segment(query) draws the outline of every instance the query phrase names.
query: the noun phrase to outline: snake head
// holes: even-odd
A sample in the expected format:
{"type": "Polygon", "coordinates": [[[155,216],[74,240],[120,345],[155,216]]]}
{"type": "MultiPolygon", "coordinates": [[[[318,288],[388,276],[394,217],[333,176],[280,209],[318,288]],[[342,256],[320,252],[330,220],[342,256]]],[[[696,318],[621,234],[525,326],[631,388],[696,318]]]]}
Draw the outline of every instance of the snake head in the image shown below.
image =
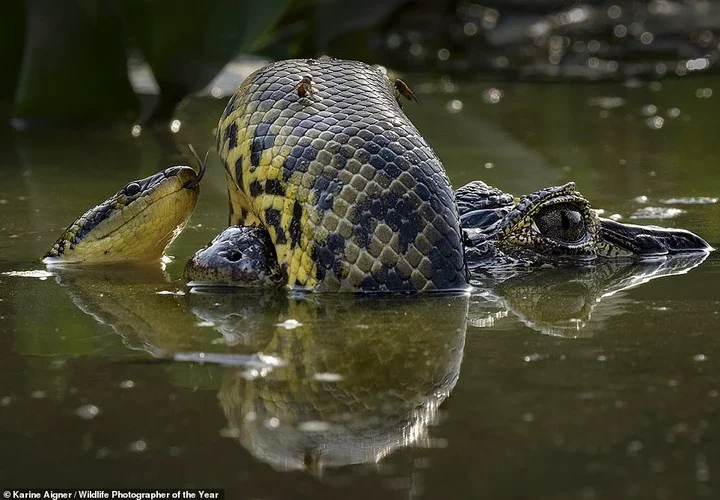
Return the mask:
{"type": "Polygon", "coordinates": [[[160,259],[167,247],[183,229],[195,207],[199,193],[198,178],[202,176],[202,169],[198,176],[192,168],[185,166],[174,166],[148,177],[130,182],[114,195],[77,218],[62,234],[42,260],[47,264],[103,264],[148,262],[160,259]]]}

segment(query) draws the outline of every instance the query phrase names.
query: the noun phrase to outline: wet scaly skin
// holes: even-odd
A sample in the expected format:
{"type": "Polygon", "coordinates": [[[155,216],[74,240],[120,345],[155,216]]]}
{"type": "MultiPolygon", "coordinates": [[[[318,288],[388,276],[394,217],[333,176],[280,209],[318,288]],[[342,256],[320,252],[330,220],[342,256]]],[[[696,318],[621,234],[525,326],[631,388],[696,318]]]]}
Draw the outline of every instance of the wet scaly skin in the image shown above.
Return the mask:
{"type": "Polygon", "coordinates": [[[198,176],[191,167],[175,166],[149,177],[131,182],[109,199],[84,213],[70,225],[44,257],[44,262],[48,264],[112,264],[132,262],[147,262],[160,259],[167,247],[181,231],[195,208],[199,193],[198,176]]]}
{"type": "Polygon", "coordinates": [[[217,149],[226,170],[231,203],[230,224],[266,227],[287,285],[316,291],[424,291],[466,288],[466,277],[459,221],[451,186],[440,160],[399,107],[396,88],[380,70],[360,62],[326,59],[278,61],[249,76],[229,101],[218,126],[217,149]]]}

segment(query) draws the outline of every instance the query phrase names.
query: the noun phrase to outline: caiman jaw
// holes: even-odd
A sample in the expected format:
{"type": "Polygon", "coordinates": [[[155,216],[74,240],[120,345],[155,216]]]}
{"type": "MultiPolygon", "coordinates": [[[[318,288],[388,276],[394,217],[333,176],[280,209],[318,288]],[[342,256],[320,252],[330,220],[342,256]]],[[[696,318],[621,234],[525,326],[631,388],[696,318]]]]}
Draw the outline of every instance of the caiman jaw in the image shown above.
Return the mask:
{"type": "Polygon", "coordinates": [[[686,230],[626,224],[607,219],[599,219],[600,225],[598,250],[599,256],[611,258],[624,255],[630,255],[640,258],[654,258],[669,255],[696,252],[709,252],[714,249],[702,238],[686,230]]]}

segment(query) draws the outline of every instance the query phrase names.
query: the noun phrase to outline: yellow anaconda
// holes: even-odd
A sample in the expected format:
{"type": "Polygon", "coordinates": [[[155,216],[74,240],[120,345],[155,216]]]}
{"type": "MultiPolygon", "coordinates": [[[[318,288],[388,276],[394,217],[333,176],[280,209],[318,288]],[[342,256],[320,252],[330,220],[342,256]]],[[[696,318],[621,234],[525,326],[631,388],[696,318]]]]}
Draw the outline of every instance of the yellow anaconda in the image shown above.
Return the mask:
{"type": "Polygon", "coordinates": [[[60,236],[43,259],[48,264],[113,264],[131,262],[145,262],[159,259],[167,247],[181,231],[195,208],[199,192],[199,183],[205,170],[204,162],[198,175],[191,167],[175,166],[143,179],[130,182],[113,196],[78,217],[60,236]]]}
{"type": "Polygon", "coordinates": [[[453,192],[441,162],[403,112],[397,100],[397,92],[383,72],[362,62],[328,59],[285,60],[268,65],[249,76],[231,98],[219,122],[216,147],[227,172],[231,225],[255,225],[267,228],[288,285],[318,291],[422,291],[464,288],[466,280],[461,231],[453,192]]]}

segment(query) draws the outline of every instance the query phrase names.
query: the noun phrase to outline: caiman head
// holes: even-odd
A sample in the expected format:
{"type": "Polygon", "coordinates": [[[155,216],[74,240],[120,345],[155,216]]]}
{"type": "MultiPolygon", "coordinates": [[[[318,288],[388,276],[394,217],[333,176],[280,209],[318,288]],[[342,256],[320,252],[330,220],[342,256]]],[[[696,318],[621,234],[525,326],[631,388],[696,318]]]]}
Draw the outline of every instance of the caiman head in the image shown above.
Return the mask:
{"type": "Polygon", "coordinates": [[[506,194],[479,181],[474,181],[458,189],[456,195],[466,247],[466,259],[470,271],[481,269],[491,270],[547,264],[588,264],[600,259],[653,259],[691,252],[709,252],[713,248],[700,237],[686,230],[627,224],[599,217],[590,204],[576,189],[574,183],[543,189],[523,197],[516,203],[511,195],[506,194]]]}

